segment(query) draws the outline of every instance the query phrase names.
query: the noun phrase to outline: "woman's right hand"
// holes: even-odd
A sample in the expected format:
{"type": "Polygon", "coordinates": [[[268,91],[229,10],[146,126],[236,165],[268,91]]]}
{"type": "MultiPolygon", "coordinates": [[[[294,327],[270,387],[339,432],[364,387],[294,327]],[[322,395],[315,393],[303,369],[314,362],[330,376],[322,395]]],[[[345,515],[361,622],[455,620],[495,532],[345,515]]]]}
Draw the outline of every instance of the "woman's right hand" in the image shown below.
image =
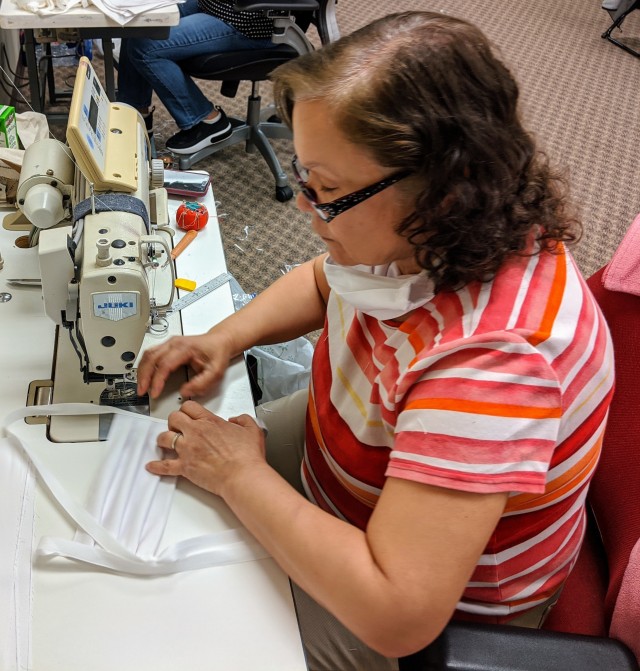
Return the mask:
{"type": "Polygon", "coordinates": [[[158,398],[170,374],[182,366],[189,366],[195,374],[180,390],[183,398],[202,396],[211,390],[222,378],[232,358],[255,345],[285,342],[322,327],[326,312],[326,302],[329,290],[323,270],[324,256],[320,256],[298,266],[278,280],[239,311],[232,314],[203,335],[174,337],[161,345],[151,348],[144,353],[138,368],[138,393],[142,395],[148,392],[152,398],[158,398]]]}
{"type": "Polygon", "coordinates": [[[195,374],[181,387],[180,392],[183,398],[203,395],[212,389],[222,378],[229,364],[230,360],[235,354],[229,342],[220,334],[208,333],[203,335],[173,337],[163,344],[146,350],[143,355],[137,370],[138,395],[142,395],[148,392],[151,398],[157,398],[161,393],[170,374],[182,366],[189,366],[195,374]]]}

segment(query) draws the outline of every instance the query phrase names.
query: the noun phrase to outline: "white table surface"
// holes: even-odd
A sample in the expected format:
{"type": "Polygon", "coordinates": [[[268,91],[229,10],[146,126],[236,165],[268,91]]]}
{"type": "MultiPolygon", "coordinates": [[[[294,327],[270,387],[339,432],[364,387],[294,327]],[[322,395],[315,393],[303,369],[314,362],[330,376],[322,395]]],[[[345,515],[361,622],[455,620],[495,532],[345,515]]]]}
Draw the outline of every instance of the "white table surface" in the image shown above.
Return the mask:
{"type": "MultiPolygon", "coordinates": [[[[306,669],[288,578],[271,558],[153,578],[125,576],[63,560],[33,563],[32,671],[219,671],[302,671],[306,669]]],[[[20,250],[13,243],[20,234],[0,229],[0,252],[5,262],[0,274],[0,291],[13,293],[13,299],[0,305],[0,416],[25,403],[29,381],[50,378],[55,327],[44,314],[40,290],[7,286],[8,277],[39,277],[36,249],[20,250]]],[[[218,498],[180,480],[162,546],[189,537],[241,526],[229,508],[218,498]]],[[[37,449],[73,494],[84,497],[99,463],[100,443],[90,455],[81,445],[48,443],[37,449]]],[[[227,270],[215,216],[177,260],[178,274],[202,283],[227,270]]],[[[219,390],[205,404],[223,416],[253,411],[245,364],[241,360],[232,365],[219,390]]],[[[185,309],[182,314],[185,333],[200,333],[234,309],[228,283],[185,309]]],[[[36,496],[36,541],[43,534],[71,537],[73,527],[39,485],[36,496]]],[[[212,214],[216,212],[211,190],[205,200],[212,214]]],[[[171,221],[179,201],[170,201],[171,221]]],[[[32,429],[44,433],[43,426],[32,429]]]]}
{"type": "MultiPolygon", "coordinates": [[[[30,11],[19,9],[15,0],[1,0],[0,9],[0,27],[6,29],[68,28],[103,28],[107,27],[122,28],[120,24],[108,17],[94,5],[90,5],[86,8],[76,7],[66,12],[42,17],[30,11]]],[[[177,25],[179,21],[179,12],[176,4],[148,11],[132,19],[125,27],[143,27],[148,28],[177,25]]]]}

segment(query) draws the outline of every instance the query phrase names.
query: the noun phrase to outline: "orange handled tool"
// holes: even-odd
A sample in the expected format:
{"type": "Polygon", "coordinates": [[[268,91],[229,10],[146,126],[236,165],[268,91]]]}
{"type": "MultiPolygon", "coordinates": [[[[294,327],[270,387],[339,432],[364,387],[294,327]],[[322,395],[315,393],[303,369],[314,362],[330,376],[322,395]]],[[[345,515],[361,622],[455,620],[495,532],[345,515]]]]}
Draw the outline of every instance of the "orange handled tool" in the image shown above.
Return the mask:
{"type": "Polygon", "coordinates": [[[171,257],[174,261],[197,236],[198,232],[197,230],[188,230],[182,238],[174,248],[171,253],[171,257]]]}

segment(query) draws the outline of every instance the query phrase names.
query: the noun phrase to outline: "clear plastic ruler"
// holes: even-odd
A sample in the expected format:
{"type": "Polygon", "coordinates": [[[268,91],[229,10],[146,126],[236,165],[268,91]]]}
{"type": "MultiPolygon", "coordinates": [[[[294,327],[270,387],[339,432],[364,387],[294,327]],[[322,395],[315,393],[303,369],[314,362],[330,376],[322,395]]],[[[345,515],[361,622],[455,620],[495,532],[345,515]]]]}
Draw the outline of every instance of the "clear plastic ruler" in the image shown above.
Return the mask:
{"type": "Polygon", "coordinates": [[[172,305],[170,311],[173,312],[177,312],[185,308],[216,289],[230,281],[233,277],[228,273],[222,273],[211,280],[197,287],[192,291],[177,299],[172,305]]]}

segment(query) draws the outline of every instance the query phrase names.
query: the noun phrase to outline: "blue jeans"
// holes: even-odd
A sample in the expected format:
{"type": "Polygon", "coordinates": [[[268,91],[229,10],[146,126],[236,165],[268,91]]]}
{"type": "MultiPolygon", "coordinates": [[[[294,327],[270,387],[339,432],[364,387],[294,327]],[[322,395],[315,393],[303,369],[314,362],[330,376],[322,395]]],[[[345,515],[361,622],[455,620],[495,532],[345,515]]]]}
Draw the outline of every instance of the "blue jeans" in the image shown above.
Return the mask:
{"type": "Polygon", "coordinates": [[[195,83],[179,67],[178,61],[201,55],[274,46],[270,39],[254,39],[245,36],[221,20],[198,10],[197,0],[188,0],[179,6],[181,18],[178,25],[171,28],[169,37],[163,41],[144,38],[127,38],[122,41],[118,71],[118,87],[117,100],[139,109],[150,107],[153,90],[172,116],[180,129],[189,129],[207,117],[213,110],[213,104],[204,95],[195,83]]]}

